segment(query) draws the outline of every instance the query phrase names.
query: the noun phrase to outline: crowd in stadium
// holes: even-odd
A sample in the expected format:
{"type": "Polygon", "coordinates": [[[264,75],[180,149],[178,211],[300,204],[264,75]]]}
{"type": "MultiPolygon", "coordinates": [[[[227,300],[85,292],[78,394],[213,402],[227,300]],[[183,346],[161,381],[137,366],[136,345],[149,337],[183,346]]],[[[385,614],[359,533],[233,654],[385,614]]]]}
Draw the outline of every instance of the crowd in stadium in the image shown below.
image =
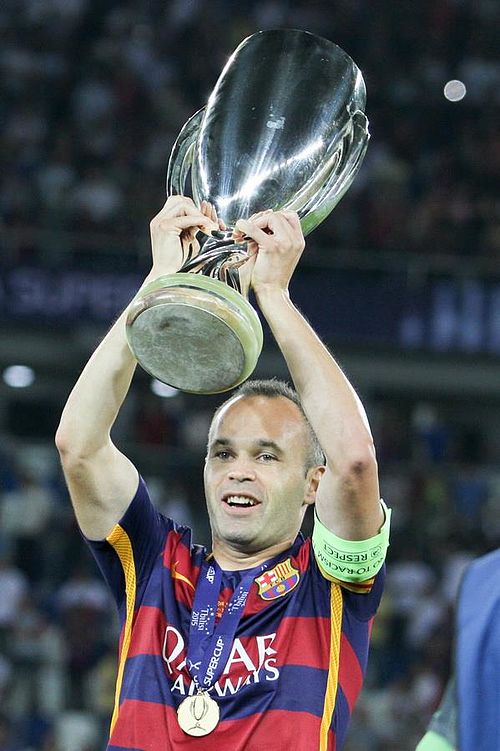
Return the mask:
{"type": "Polygon", "coordinates": [[[206,101],[229,53],[244,37],[258,29],[284,26],[305,29],[329,37],[345,49],[361,67],[367,84],[372,140],[363,170],[334,218],[315,233],[314,244],[330,254],[332,248],[369,253],[383,253],[497,257],[500,250],[500,219],[495,194],[500,161],[500,142],[491,107],[498,106],[500,75],[495,28],[499,8],[489,0],[473,3],[451,0],[417,3],[262,0],[243,3],[197,0],[147,3],[79,0],[4,2],[0,17],[3,39],[0,57],[0,90],[4,111],[1,133],[2,163],[0,203],[9,255],[13,262],[58,263],[61,243],[72,244],[64,259],[95,266],[108,260],[110,248],[121,248],[112,258],[125,256],[124,267],[129,269],[149,221],[162,204],[166,165],[172,143],[184,121],[206,101]],[[448,102],[442,94],[445,82],[455,78],[463,80],[468,92],[461,102],[448,102]],[[70,241],[59,234],[62,230],[77,234],[70,241]]]}
{"type": "MultiPolygon", "coordinates": [[[[372,138],[365,164],[348,195],[311,240],[311,258],[324,259],[336,248],[361,255],[452,257],[456,262],[473,256],[491,263],[500,257],[500,205],[497,186],[500,167],[500,135],[492,114],[500,105],[500,63],[497,56],[499,7],[495,0],[442,0],[394,3],[387,0],[248,0],[244,4],[224,0],[118,1],[112,0],[6,0],[0,10],[0,94],[4,113],[0,126],[0,235],[4,265],[38,264],[147,270],[147,223],[162,205],[167,157],[181,125],[206,99],[230,51],[247,35],[259,29],[283,26],[307,29],[338,42],[362,68],[366,81],[372,138]],[[462,102],[446,101],[442,86],[453,77],[464,81],[468,92],[462,102]]],[[[457,424],[428,404],[401,411],[397,404],[367,405],[375,433],[383,496],[394,511],[386,591],[375,623],[367,682],[354,717],[346,751],[413,751],[440,699],[450,669],[455,595],[463,568],[474,556],[500,545],[500,474],[484,460],[495,453],[480,433],[457,424]]],[[[0,426],[0,751],[98,751],[103,748],[113,703],[116,668],[116,625],[111,598],[79,535],[52,445],[10,437],[0,426]]],[[[127,441],[158,457],[164,448],[200,468],[208,414],[182,410],[172,401],[143,395],[121,429],[127,441]]],[[[179,521],[193,525],[198,541],[208,540],[200,506],[201,486],[196,473],[151,473],[149,479],[157,506],[179,521]]]]}

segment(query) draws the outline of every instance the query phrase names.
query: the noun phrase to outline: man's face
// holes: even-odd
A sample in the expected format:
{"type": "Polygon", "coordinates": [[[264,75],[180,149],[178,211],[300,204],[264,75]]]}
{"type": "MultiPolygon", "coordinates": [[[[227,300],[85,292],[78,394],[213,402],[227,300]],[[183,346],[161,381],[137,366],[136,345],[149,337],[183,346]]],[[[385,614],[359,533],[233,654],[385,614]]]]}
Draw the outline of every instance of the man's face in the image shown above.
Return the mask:
{"type": "Polygon", "coordinates": [[[236,398],[223,408],[212,424],[204,475],[206,497],[214,544],[222,543],[244,552],[254,553],[281,542],[294,539],[302,521],[305,503],[311,503],[309,472],[306,477],[305,464],[307,441],[307,428],[298,406],[284,397],[241,396],[236,398]]]}

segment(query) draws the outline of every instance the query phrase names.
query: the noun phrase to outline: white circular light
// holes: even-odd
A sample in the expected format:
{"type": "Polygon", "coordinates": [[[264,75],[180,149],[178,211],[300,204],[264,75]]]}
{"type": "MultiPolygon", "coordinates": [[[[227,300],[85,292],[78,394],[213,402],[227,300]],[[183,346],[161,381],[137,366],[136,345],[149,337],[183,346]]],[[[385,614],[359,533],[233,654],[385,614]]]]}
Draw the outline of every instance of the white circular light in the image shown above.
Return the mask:
{"type": "Polygon", "coordinates": [[[445,98],[452,102],[456,102],[461,100],[465,97],[466,93],[466,89],[465,85],[461,80],[454,79],[447,82],[444,87],[444,94],[445,98]]]}
{"type": "Polygon", "coordinates": [[[32,368],[22,365],[13,365],[6,368],[3,372],[3,381],[9,386],[13,388],[24,388],[32,385],[35,379],[35,374],[32,368]]]}
{"type": "Polygon", "coordinates": [[[179,390],[162,382],[155,378],[151,382],[150,387],[152,392],[158,396],[165,398],[171,398],[176,396],[179,392],[179,390]]]}

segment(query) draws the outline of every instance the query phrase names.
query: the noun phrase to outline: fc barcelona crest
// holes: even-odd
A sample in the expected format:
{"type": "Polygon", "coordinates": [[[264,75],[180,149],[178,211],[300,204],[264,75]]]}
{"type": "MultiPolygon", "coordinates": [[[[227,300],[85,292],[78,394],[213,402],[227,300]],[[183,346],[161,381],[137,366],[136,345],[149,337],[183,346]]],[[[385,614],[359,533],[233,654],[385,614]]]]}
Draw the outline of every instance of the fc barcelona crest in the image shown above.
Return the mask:
{"type": "Polygon", "coordinates": [[[287,594],[297,586],[300,578],[299,570],[293,567],[290,558],[278,564],[271,569],[258,576],[255,580],[259,587],[258,594],[262,599],[268,601],[276,599],[287,594]]]}

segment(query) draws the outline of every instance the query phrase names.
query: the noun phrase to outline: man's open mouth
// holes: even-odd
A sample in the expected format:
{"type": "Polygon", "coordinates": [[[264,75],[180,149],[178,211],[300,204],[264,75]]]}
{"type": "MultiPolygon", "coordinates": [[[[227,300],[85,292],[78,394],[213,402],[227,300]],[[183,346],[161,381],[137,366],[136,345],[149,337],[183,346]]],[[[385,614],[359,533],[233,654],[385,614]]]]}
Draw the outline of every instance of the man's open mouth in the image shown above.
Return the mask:
{"type": "Polygon", "coordinates": [[[233,508],[250,508],[256,506],[261,503],[251,496],[241,495],[226,495],[221,499],[224,503],[233,508]]]}

